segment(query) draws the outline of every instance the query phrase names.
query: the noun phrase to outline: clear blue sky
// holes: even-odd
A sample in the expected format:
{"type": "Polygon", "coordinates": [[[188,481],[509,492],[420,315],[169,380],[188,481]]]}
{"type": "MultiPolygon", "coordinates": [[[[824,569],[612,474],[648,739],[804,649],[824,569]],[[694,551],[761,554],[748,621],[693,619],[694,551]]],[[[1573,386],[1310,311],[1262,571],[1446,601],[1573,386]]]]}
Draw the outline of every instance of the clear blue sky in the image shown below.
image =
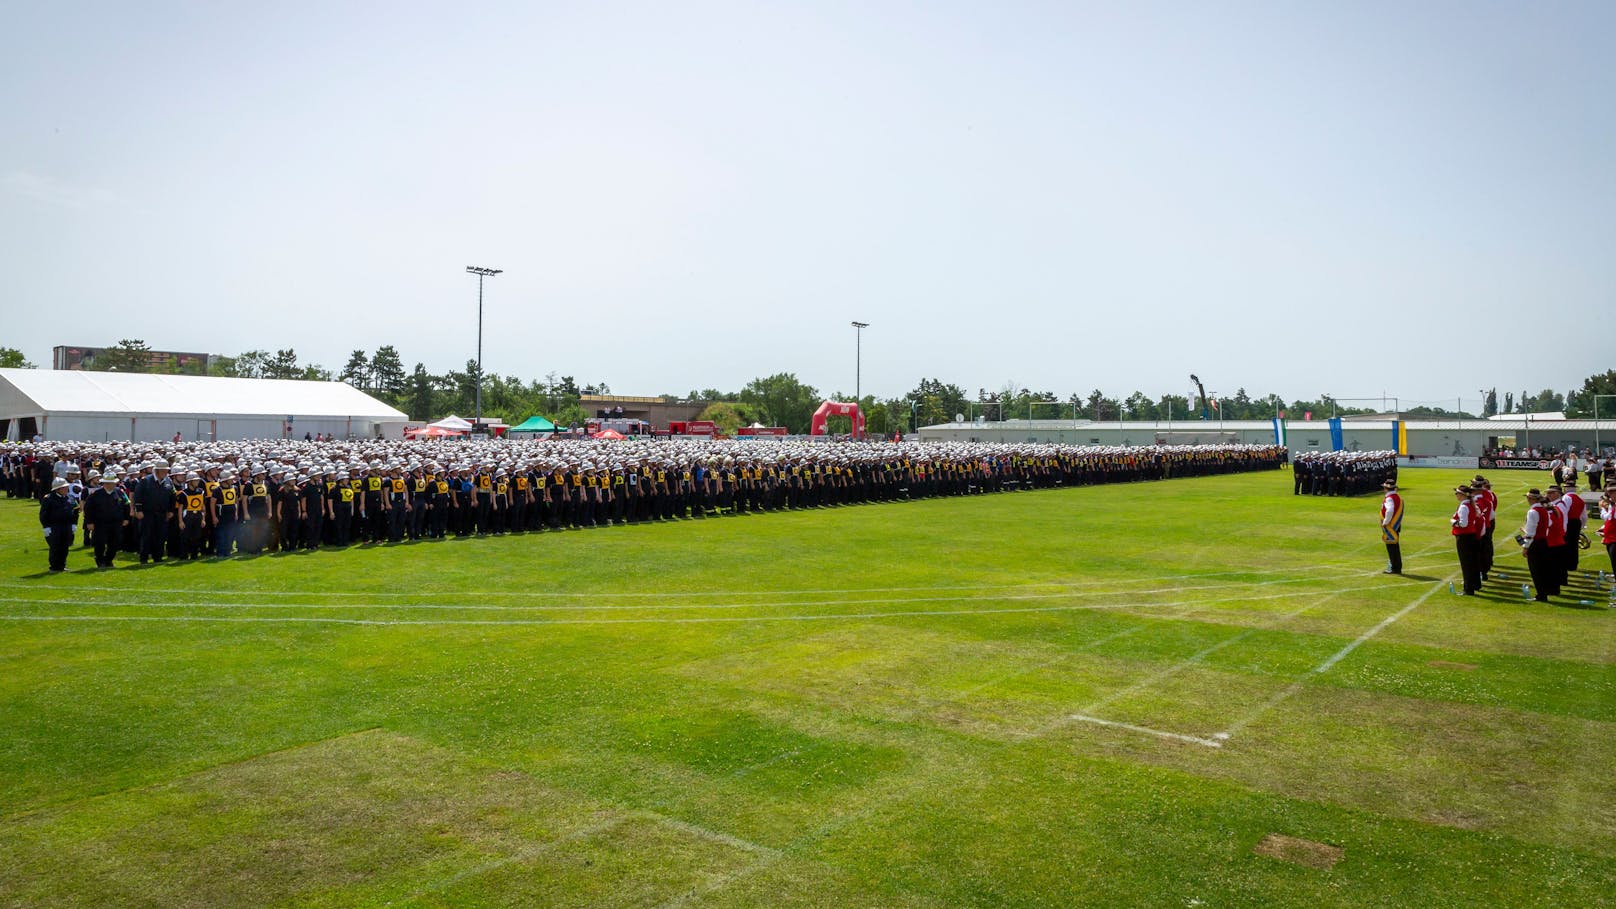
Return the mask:
{"type": "Polygon", "coordinates": [[[0,341],[46,363],[52,344],[106,344],[137,336],[158,347],[228,353],[286,347],[335,370],[353,348],[390,343],[436,372],[461,365],[475,350],[475,264],[507,269],[488,286],[485,368],[531,378],[554,370],[632,394],[737,388],[753,377],[786,370],[827,392],[854,386],[854,319],[864,320],[863,390],[897,396],[929,375],[967,387],[1182,394],[1194,370],[1217,392],[1401,396],[1403,402],[1475,400],[1477,388],[1565,390],[1609,367],[1616,316],[1616,3],[712,3],[586,4],[12,4],[0,44],[0,341]]]}

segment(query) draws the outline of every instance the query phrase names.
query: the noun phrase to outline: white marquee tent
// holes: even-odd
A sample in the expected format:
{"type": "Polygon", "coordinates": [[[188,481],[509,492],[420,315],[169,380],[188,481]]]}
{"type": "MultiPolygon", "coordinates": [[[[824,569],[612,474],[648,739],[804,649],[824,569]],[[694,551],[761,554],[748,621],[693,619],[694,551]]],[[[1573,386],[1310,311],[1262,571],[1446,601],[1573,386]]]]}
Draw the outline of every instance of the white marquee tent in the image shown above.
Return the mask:
{"type": "Polygon", "coordinates": [[[249,379],[58,370],[0,369],[0,426],[9,439],[27,438],[37,432],[53,440],[106,441],[110,440],[153,441],[171,439],[177,431],[184,440],[209,440],[296,437],[312,434],[373,437],[379,424],[404,421],[407,415],[342,382],[249,379]]]}

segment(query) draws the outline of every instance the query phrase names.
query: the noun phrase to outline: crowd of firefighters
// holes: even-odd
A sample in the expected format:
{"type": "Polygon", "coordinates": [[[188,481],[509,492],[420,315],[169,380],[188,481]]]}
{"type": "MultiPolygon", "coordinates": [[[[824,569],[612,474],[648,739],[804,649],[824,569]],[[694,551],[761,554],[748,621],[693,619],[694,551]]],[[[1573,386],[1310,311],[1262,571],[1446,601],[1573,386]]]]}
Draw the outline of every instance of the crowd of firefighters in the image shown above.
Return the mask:
{"type": "Polygon", "coordinates": [[[110,567],[119,551],[134,553],[141,562],[456,537],[496,535],[878,502],[1279,468],[1286,449],[1272,445],[1074,446],[1043,444],[807,442],[715,440],[410,442],[406,441],[136,444],[15,443],[0,449],[7,495],[41,498],[41,523],[64,555],[79,526],[100,567],[110,567]]]}

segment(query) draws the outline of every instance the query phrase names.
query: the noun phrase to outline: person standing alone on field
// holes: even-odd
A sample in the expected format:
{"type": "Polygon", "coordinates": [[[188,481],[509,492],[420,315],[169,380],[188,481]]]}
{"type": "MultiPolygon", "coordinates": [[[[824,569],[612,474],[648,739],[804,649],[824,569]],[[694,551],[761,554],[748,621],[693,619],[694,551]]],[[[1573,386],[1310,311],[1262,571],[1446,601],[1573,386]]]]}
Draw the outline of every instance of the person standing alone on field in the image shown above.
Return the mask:
{"type": "Polygon", "coordinates": [[[49,549],[48,563],[50,572],[65,572],[67,557],[72,544],[78,512],[65,494],[70,483],[64,477],[57,477],[52,482],[49,493],[41,500],[39,518],[49,549]]]}
{"type": "Polygon", "coordinates": [[[1380,522],[1382,538],[1388,554],[1388,566],[1383,573],[1390,574],[1402,574],[1402,562],[1400,550],[1400,532],[1403,515],[1403,503],[1397,491],[1397,485],[1395,481],[1388,479],[1381,484],[1386,493],[1381,506],[1381,517],[1380,522]]]}

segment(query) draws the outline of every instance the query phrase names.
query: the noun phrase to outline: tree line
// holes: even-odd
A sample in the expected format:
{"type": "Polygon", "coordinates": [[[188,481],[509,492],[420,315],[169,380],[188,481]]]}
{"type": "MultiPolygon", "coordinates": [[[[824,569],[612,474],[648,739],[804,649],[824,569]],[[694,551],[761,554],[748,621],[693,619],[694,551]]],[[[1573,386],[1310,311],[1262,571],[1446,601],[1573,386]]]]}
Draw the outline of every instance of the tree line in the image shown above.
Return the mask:
{"type": "MultiPolygon", "coordinates": [[[[936,378],[922,378],[913,389],[897,397],[864,396],[859,402],[869,433],[887,435],[956,419],[996,421],[1023,419],[1194,421],[1204,413],[1212,420],[1317,419],[1375,411],[1341,404],[1329,396],[1288,401],[1276,395],[1252,396],[1242,387],[1232,395],[1203,400],[1170,394],[1152,398],[1137,390],[1124,397],[1113,397],[1096,388],[1086,395],[1029,389],[1009,382],[996,389],[978,388],[975,393],[936,378]]],[[[234,377],[344,381],[385,401],[418,422],[473,410],[479,369],[474,359],[462,369],[433,374],[419,361],[408,371],[394,345],[384,345],[371,352],[356,349],[336,374],[316,363],[302,363],[294,349],[248,351],[232,356],[211,357],[205,368],[195,363],[180,372],[234,377]]],[[[663,397],[706,404],[700,418],[712,420],[725,432],[756,423],[806,434],[814,411],[823,400],[851,400],[839,390],[824,394],[787,371],[751,380],[738,391],[696,390],[663,397]]],[[[593,416],[580,403],[581,394],[611,394],[605,381],[580,385],[575,378],[550,372],[540,380],[490,374],[482,375],[482,413],[514,423],[538,413],[561,425],[573,425],[593,416]]],[[[1537,394],[1505,392],[1501,403],[1495,387],[1484,394],[1481,416],[1562,410],[1571,418],[1592,417],[1597,396],[1601,417],[1616,416],[1616,369],[1586,378],[1582,387],[1562,394],[1547,388],[1537,394]]],[[[149,347],[141,339],[125,339],[96,356],[91,369],[150,372],[149,347]]],[[[1413,416],[1473,418],[1470,412],[1421,405],[1403,411],[1413,416]]],[[[0,366],[34,368],[18,350],[0,346],[0,366]]],[[[832,418],[830,432],[849,432],[849,418],[832,418]]]]}

